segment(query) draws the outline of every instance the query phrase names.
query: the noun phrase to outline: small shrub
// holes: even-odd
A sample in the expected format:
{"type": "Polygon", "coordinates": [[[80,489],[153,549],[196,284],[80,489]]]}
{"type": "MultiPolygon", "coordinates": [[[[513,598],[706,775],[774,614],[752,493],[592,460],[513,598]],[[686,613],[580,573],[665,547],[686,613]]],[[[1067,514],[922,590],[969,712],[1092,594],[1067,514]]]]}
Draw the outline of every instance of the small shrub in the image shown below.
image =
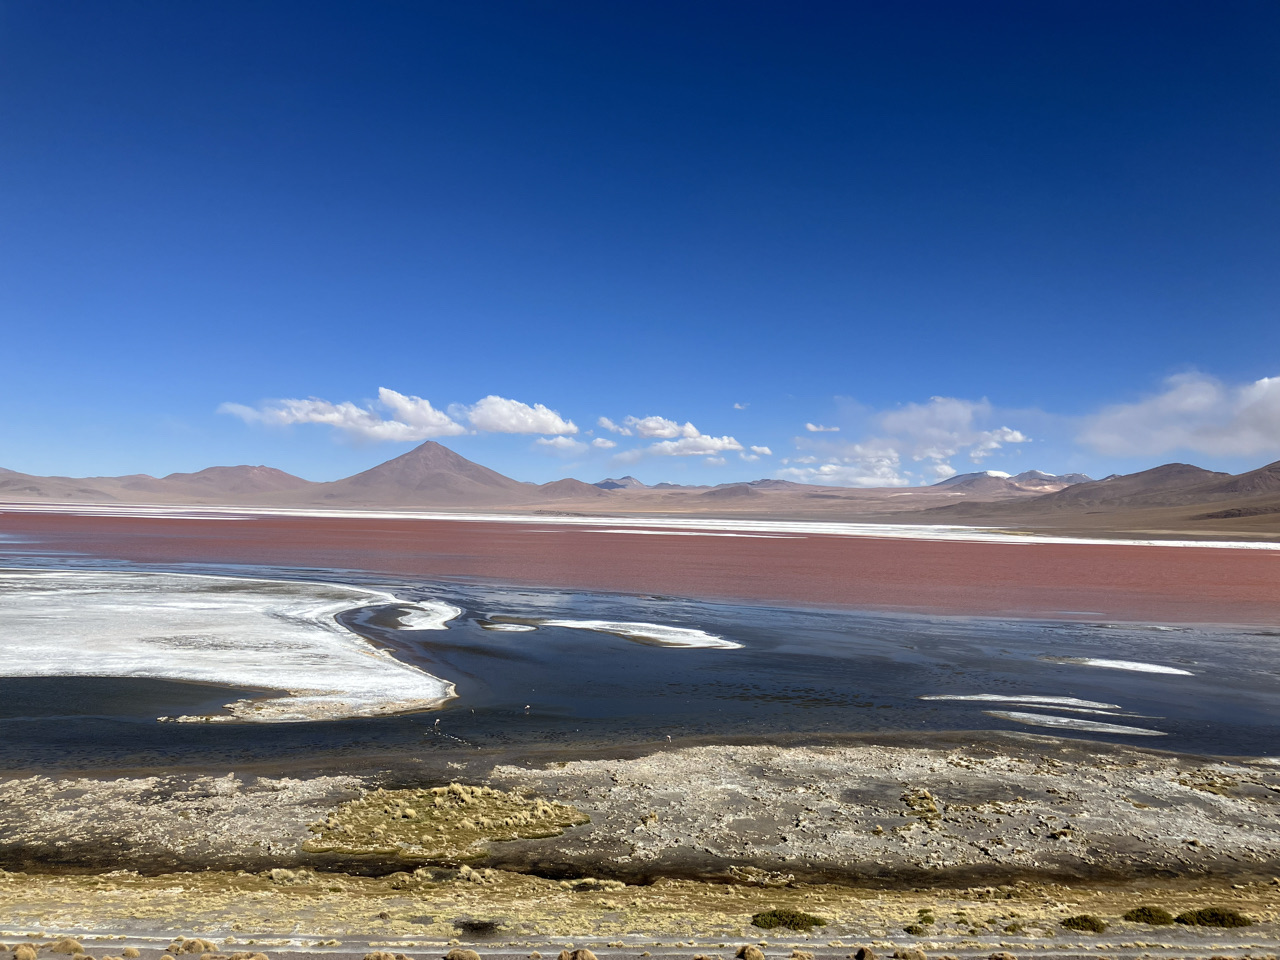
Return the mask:
{"type": "Polygon", "coordinates": [[[54,953],[72,955],[82,954],[85,952],[83,947],[77,940],[70,938],[62,938],[49,947],[50,951],[54,953]]]}
{"type": "Polygon", "coordinates": [[[1243,927],[1253,925],[1253,920],[1229,908],[1213,907],[1183,912],[1174,919],[1176,923],[1187,925],[1218,927],[1243,927]]]}
{"type": "Polygon", "coordinates": [[[1098,917],[1091,915],[1085,914],[1066,918],[1061,921],[1061,926],[1070,930],[1097,933],[1102,933],[1107,929],[1108,925],[1098,917]]]}
{"type": "Polygon", "coordinates": [[[903,928],[904,932],[914,936],[922,936],[927,932],[926,927],[918,923],[912,923],[903,928]]]}
{"type": "Polygon", "coordinates": [[[1161,907],[1145,905],[1130,910],[1123,915],[1123,919],[1127,921],[1156,926],[1172,925],[1175,921],[1174,916],[1168,911],[1161,907]]]}
{"type": "Polygon", "coordinates": [[[776,908],[771,910],[755,914],[752,918],[752,924],[761,929],[774,929],[779,927],[806,932],[816,926],[825,926],[827,921],[822,918],[790,908],[776,908]]]}

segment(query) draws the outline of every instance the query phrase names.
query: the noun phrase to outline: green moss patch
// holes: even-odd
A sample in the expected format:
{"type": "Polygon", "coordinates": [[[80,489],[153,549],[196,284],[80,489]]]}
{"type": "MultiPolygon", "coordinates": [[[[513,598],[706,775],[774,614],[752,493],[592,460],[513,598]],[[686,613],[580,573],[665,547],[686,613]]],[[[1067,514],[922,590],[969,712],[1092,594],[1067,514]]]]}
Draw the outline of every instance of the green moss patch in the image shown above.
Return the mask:
{"type": "Polygon", "coordinates": [[[826,926],[827,920],[792,908],[775,908],[753,915],[752,922],[757,928],[766,929],[785,928],[795,930],[806,931],[818,926],[826,926]]]}
{"type": "Polygon", "coordinates": [[[1102,933],[1108,928],[1108,924],[1097,917],[1089,914],[1084,914],[1066,918],[1061,921],[1061,926],[1066,929],[1085,932],[1102,933]]]}
{"type": "Polygon", "coordinates": [[[1157,926],[1173,925],[1175,918],[1169,911],[1157,906],[1144,905],[1130,910],[1123,914],[1123,919],[1130,922],[1134,922],[1157,926]]]}
{"type": "Polygon", "coordinates": [[[1182,912],[1175,919],[1176,923],[1186,925],[1233,928],[1253,925],[1252,919],[1228,908],[1215,907],[1182,912]]]}
{"type": "Polygon", "coordinates": [[[325,853],[402,855],[407,858],[455,860],[482,856],[487,842],[555,837],[567,828],[589,822],[585,813],[567,805],[490,788],[453,783],[448,786],[421,790],[376,790],[338,807],[323,820],[309,826],[313,836],[303,847],[309,852],[325,853]]]}

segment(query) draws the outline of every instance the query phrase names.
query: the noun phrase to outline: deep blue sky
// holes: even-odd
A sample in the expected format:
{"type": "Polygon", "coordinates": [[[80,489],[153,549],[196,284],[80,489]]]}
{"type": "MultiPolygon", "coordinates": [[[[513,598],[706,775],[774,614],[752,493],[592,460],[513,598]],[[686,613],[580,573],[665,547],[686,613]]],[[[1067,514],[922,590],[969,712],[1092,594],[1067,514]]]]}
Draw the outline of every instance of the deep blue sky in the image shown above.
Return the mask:
{"type": "Polygon", "coordinates": [[[457,407],[442,443],[524,480],[613,475],[709,482],[764,476],[917,482],[980,467],[1106,473],[1178,459],[1234,470],[1280,458],[1280,379],[1280,319],[1280,3],[1264,2],[512,2],[0,2],[0,466],[36,473],[164,473],[221,463],[266,462],[318,480],[341,476],[407,450],[412,441],[376,441],[379,387],[426,399],[438,410],[492,396],[550,407],[579,429],[556,449],[529,433],[479,431],[457,407]],[[314,398],[370,408],[362,426],[276,425],[218,409],[225,402],[270,413],[285,399],[314,398]],[[726,464],[651,448],[671,427],[609,434],[597,417],[665,417],[683,426],[725,448],[726,464]],[[618,447],[580,449],[600,436],[618,447]]]}

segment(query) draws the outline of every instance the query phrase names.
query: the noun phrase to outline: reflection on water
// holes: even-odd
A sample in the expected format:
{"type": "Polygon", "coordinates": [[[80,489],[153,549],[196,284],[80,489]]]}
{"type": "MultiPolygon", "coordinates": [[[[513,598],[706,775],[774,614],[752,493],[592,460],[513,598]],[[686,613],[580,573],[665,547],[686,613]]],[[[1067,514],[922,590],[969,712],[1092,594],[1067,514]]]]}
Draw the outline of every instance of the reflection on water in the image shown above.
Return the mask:
{"type": "Polygon", "coordinates": [[[405,660],[456,684],[459,697],[437,713],[347,721],[263,725],[183,725],[155,723],[155,716],[207,712],[211,697],[225,703],[245,694],[193,684],[123,679],[0,680],[0,765],[11,769],[39,765],[91,766],[253,763],[305,759],[317,766],[377,762],[378,756],[497,747],[600,746],[705,736],[941,730],[1011,729],[1158,746],[1162,749],[1236,755],[1269,754],[1280,741],[1280,678],[1274,653],[1278,637],[1255,629],[1211,628],[910,616],[717,604],[667,597],[634,597],[475,585],[390,581],[348,571],[253,570],[244,575],[351,582],[388,591],[404,599],[442,601],[464,611],[443,630],[404,630],[394,607],[344,614],[344,622],[405,660]],[[555,620],[652,623],[732,639],[740,649],[671,647],[642,643],[618,634],[544,624],[523,632],[492,629],[503,621],[555,620]],[[1099,661],[1156,665],[1178,673],[1099,668],[1099,661]],[[1116,723],[1107,717],[1144,717],[1116,723]]]}

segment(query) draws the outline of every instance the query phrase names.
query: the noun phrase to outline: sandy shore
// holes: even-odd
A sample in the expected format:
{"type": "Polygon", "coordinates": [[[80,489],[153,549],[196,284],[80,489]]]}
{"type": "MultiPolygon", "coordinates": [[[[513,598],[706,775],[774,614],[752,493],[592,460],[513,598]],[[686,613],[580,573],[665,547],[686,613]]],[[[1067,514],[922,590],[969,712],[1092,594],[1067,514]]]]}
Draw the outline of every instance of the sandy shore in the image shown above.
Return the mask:
{"type": "Polygon", "coordinates": [[[781,537],[727,537],[609,533],[606,520],[599,527],[382,518],[284,517],[231,519],[82,516],[25,512],[0,513],[0,533],[25,543],[12,545],[152,563],[233,563],[353,569],[426,579],[471,578],[529,585],[784,604],[987,615],[1102,618],[1155,622],[1273,624],[1280,620],[1280,551],[1212,548],[1026,542],[982,543],[808,535],[781,537]]]}

